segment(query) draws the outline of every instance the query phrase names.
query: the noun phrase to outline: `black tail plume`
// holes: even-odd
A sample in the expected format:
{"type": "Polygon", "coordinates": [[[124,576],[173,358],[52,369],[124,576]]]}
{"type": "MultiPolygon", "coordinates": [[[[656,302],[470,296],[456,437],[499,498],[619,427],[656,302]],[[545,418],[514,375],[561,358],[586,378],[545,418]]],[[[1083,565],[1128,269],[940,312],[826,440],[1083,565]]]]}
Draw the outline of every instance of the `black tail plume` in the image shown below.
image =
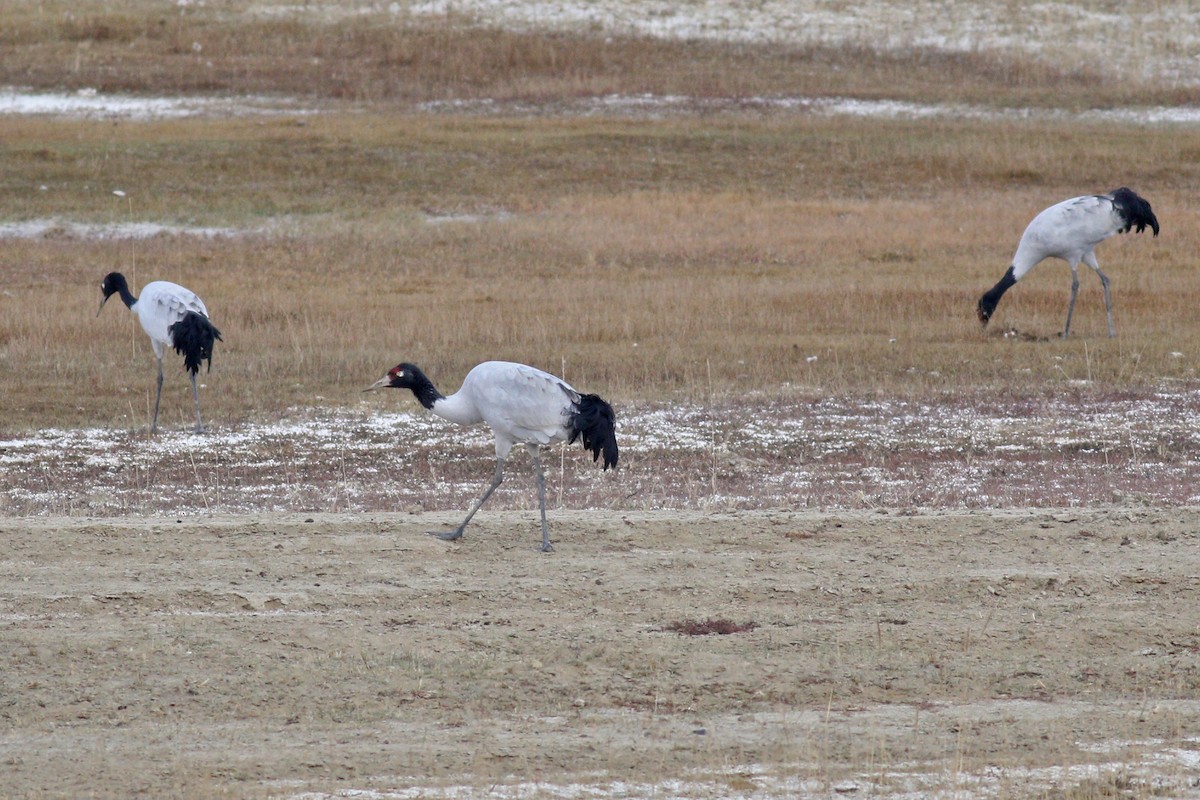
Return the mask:
{"type": "Polygon", "coordinates": [[[168,328],[174,350],[183,356],[185,369],[195,375],[198,371],[202,361],[207,361],[210,370],[214,343],[222,339],[220,331],[203,315],[190,310],[183,318],[168,328]]]}
{"type": "Polygon", "coordinates": [[[584,448],[592,452],[594,461],[598,461],[602,451],[604,456],[604,469],[617,466],[619,454],[616,439],[615,413],[608,403],[595,394],[582,394],[569,421],[571,433],[568,444],[572,444],[581,437],[584,448]]]}
{"type": "Polygon", "coordinates": [[[1142,233],[1147,226],[1151,227],[1154,236],[1159,235],[1159,224],[1153,212],[1149,203],[1127,187],[1121,187],[1110,193],[1114,203],[1126,224],[1122,232],[1127,232],[1132,228],[1138,233],[1142,233]]]}

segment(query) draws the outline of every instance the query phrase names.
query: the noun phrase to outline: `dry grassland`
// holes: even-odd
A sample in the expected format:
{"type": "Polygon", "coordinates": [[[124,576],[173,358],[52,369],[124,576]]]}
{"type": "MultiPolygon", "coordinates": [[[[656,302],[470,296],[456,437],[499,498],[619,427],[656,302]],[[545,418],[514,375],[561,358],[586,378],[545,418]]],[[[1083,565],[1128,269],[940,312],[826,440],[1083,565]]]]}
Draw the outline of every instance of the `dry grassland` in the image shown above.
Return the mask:
{"type": "MultiPolygon", "coordinates": [[[[1034,58],[1022,53],[947,52],[913,46],[882,50],[861,44],[795,46],[663,40],[599,31],[588,33],[501,30],[452,13],[438,18],[409,15],[402,5],[334,2],[265,5],[246,0],[178,5],[148,0],[93,1],[49,0],[8,8],[0,40],[7,56],[0,64],[0,85],[163,93],[275,93],[380,104],[456,98],[531,99],[543,101],[616,92],[738,97],[768,94],[831,95],[1064,107],[1196,101],[1196,89],[1172,84],[1112,80],[1110,67],[1074,57],[1069,48],[1057,49],[1052,58],[1034,58]]],[[[1154,3],[1126,3],[1122,10],[1133,17],[1153,8],[1154,3]]]]}
{"type": "MultiPolygon", "coordinates": [[[[55,217],[117,223],[133,219],[271,230],[271,235],[208,239],[184,236],[98,241],[52,236],[4,244],[5,294],[0,295],[0,379],[10,427],[114,422],[145,411],[153,368],[147,342],[119,305],[94,318],[100,278],[111,269],[124,270],[136,287],[154,278],[174,279],[201,292],[224,335],[205,405],[216,421],[268,416],[294,405],[347,403],[360,385],[403,357],[423,364],[449,388],[478,360],[496,356],[537,363],[622,401],[794,386],[818,392],[1051,392],[1068,380],[1092,380],[1108,389],[1139,389],[1193,376],[1200,335],[1194,318],[1197,211],[1189,200],[1200,180],[1200,137],[1192,129],[893,121],[740,115],[656,120],[435,117],[368,113],[295,120],[206,120],[120,124],[7,119],[1,152],[8,166],[0,214],[9,219],[55,217]],[[1075,337],[1067,342],[1027,342],[999,336],[1007,325],[1040,339],[1061,330],[1070,276],[1062,263],[1047,262],[1008,295],[988,336],[978,330],[973,303],[1004,271],[1025,222],[1052,200],[1132,184],[1153,200],[1164,234],[1120,237],[1102,246],[1099,258],[1113,278],[1118,339],[1105,338],[1099,282],[1085,273],[1075,337]]],[[[188,401],[182,376],[172,374],[167,402],[188,401]]]]}
{"type": "MultiPolygon", "coordinates": [[[[147,241],[8,240],[0,254],[6,281],[0,300],[0,388],[8,427],[118,422],[144,413],[152,364],[139,330],[116,306],[93,320],[99,278],[118,268],[139,284],[161,277],[198,289],[225,334],[205,402],[217,421],[267,416],[294,405],[343,403],[362,382],[401,358],[419,361],[450,387],[475,360],[499,356],[537,363],[623,400],[793,386],[835,392],[1052,391],[1064,380],[1090,379],[1116,390],[1193,377],[1200,336],[1195,323],[1196,188],[1200,183],[1200,137],[1193,128],[1021,122],[824,118],[798,113],[685,113],[659,119],[616,117],[555,118],[556,100],[610,92],[714,96],[827,95],[1081,107],[1187,99],[1186,90],[1106,81],[1101,74],[1056,70],[1039,61],[988,54],[807,49],[564,34],[544,35],[369,14],[323,20],[249,14],[245,4],[179,6],[126,2],[24,4],[5,20],[0,84],[160,93],[263,92],[302,96],[333,112],[315,116],[139,122],[0,118],[0,156],[5,162],[0,218],[160,222],[270,230],[270,235],[207,240],[169,236],[147,241]],[[1114,280],[1119,339],[1102,338],[1097,281],[1086,275],[1074,341],[1032,344],[979,334],[973,302],[1004,271],[1023,225],[1041,207],[1066,196],[1132,185],[1152,200],[1164,226],[1161,239],[1125,237],[1104,246],[1099,256],[1114,280]],[[544,114],[503,118],[421,114],[410,105],[423,99],[482,98],[531,100],[544,114]]],[[[1068,276],[1061,264],[1047,264],[1007,297],[992,332],[1013,325],[1036,340],[1053,335],[1062,325],[1068,276]]]]}

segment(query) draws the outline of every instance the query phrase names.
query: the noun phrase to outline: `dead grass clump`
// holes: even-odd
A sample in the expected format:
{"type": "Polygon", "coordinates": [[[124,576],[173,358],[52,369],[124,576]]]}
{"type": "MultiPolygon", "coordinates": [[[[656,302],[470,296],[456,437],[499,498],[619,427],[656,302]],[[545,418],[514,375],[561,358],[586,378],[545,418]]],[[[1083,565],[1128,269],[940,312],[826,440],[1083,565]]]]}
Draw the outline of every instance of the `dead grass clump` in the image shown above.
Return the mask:
{"type": "Polygon", "coordinates": [[[663,627],[664,631],[673,632],[688,636],[721,635],[727,635],[752,631],[757,627],[757,623],[751,621],[743,623],[738,623],[722,618],[707,618],[703,620],[686,619],[669,623],[663,627]]]}

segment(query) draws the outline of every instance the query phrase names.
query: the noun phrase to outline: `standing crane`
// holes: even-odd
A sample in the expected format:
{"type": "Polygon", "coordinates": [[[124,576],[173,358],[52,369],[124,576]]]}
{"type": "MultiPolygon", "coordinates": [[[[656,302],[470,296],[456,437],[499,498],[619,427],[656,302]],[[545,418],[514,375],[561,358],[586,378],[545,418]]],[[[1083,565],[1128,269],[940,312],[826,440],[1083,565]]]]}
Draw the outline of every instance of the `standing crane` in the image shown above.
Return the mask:
{"type": "Polygon", "coordinates": [[[979,299],[977,310],[980,321],[986,326],[1004,293],[1041,261],[1052,256],[1067,261],[1072,272],[1072,285],[1063,339],[1069,335],[1072,315],[1079,286],[1078,265],[1081,261],[1096,272],[1103,286],[1109,334],[1114,336],[1109,279],[1100,268],[1094,253],[1095,246],[1112,235],[1133,230],[1141,234],[1148,225],[1156,237],[1159,233],[1159,224],[1148,202],[1128,188],[1122,187],[1104,195],[1086,195],[1066,200],[1047,208],[1034,217],[1023,233],[1011,265],[1000,281],[979,299]]]}
{"type": "Polygon", "coordinates": [[[531,366],[511,362],[489,361],[477,365],[469,371],[458,391],[448,396],[442,395],[420,368],[410,363],[400,363],[365,391],[383,388],[410,389],[420,404],[443,419],[462,425],[486,422],[495,436],[496,466],[492,483],[472,506],[462,523],[449,532],[428,532],[433,536],[448,541],[460,539],[474,515],[502,482],[504,465],[514,445],[524,443],[533,460],[540,508],[543,552],[553,551],[549,540],[545,501],[545,481],[540,458],[540,448],[562,440],[572,445],[578,438],[597,462],[602,453],[604,470],[617,465],[619,453],[615,436],[615,415],[612,406],[595,394],[581,394],[560,378],[531,366]]]}
{"type": "Polygon", "coordinates": [[[184,357],[184,368],[189,372],[195,402],[196,420],[195,432],[205,431],[201,416],[196,376],[202,361],[207,360],[210,370],[213,345],[222,338],[220,332],[210,320],[204,302],[193,292],[172,282],[154,281],[144,286],[140,297],[132,295],[125,277],[119,271],[107,274],[101,286],[103,295],[97,317],[111,295],[118,294],[127,307],[137,316],[142,327],[150,339],[157,361],[157,389],[151,433],[156,433],[163,378],[163,360],[165,348],[169,346],[184,357]]]}

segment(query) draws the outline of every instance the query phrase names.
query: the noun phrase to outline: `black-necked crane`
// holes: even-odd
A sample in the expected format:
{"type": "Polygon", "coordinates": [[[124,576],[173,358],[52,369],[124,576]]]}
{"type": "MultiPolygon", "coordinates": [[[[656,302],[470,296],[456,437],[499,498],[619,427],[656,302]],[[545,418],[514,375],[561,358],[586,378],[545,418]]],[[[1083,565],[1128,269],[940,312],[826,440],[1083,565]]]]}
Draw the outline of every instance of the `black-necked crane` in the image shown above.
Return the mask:
{"type": "Polygon", "coordinates": [[[205,428],[202,422],[196,376],[202,361],[207,361],[210,370],[214,342],[221,340],[221,333],[210,320],[204,303],[194,292],[180,285],[166,281],[156,281],[146,284],[138,297],[131,293],[126,279],[120,272],[112,272],[105,277],[101,287],[103,295],[100,305],[100,311],[111,295],[118,294],[127,307],[136,315],[143,329],[150,339],[157,362],[157,389],[151,433],[157,432],[157,421],[163,381],[163,359],[166,347],[170,346],[184,358],[184,367],[189,373],[194,396],[196,417],[195,432],[203,432],[205,428]]]}
{"type": "Polygon", "coordinates": [[[545,506],[545,481],[540,458],[540,448],[562,440],[572,445],[578,438],[596,461],[603,455],[603,468],[616,467],[619,453],[615,435],[615,415],[611,406],[596,394],[581,394],[560,378],[531,366],[511,362],[489,361],[477,365],[468,372],[459,390],[448,396],[442,395],[421,369],[410,363],[400,363],[365,391],[383,388],[409,389],[424,407],[443,419],[462,425],[484,422],[491,428],[495,438],[496,463],[493,481],[472,506],[463,522],[449,532],[428,532],[443,540],[452,541],[461,538],[467,525],[479,509],[502,482],[505,463],[514,445],[525,444],[534,464],[541,519],[542,551],[551,552],[545,506]]]}
{"type": "Polygon", "coordinates": [[[1094,250],[1096,245],[1115,234],[1135,230],[1140,234],[1149,225],[1156,237],[1159,233],[1159,224],[1148,202],[1128,188],[1123,187],[1103,195],[1089,195],[1072,198],[1050,206],[1035,216],[1024,231],[1010,266],[1000,281],[980,298],[977,309],[979,319],[986,326],[1004,293],[1040,262],[1047,258],[1055,257],[1067,261],[1072,272],[1072,285],[1063,339],[1069,335],[1072,315],[1079,286],[1078,265],[1081,261],[1096,272],[1103,287],[1110,338],[1115,335],[1109,281],[1097,262],[1094,250]]]}

